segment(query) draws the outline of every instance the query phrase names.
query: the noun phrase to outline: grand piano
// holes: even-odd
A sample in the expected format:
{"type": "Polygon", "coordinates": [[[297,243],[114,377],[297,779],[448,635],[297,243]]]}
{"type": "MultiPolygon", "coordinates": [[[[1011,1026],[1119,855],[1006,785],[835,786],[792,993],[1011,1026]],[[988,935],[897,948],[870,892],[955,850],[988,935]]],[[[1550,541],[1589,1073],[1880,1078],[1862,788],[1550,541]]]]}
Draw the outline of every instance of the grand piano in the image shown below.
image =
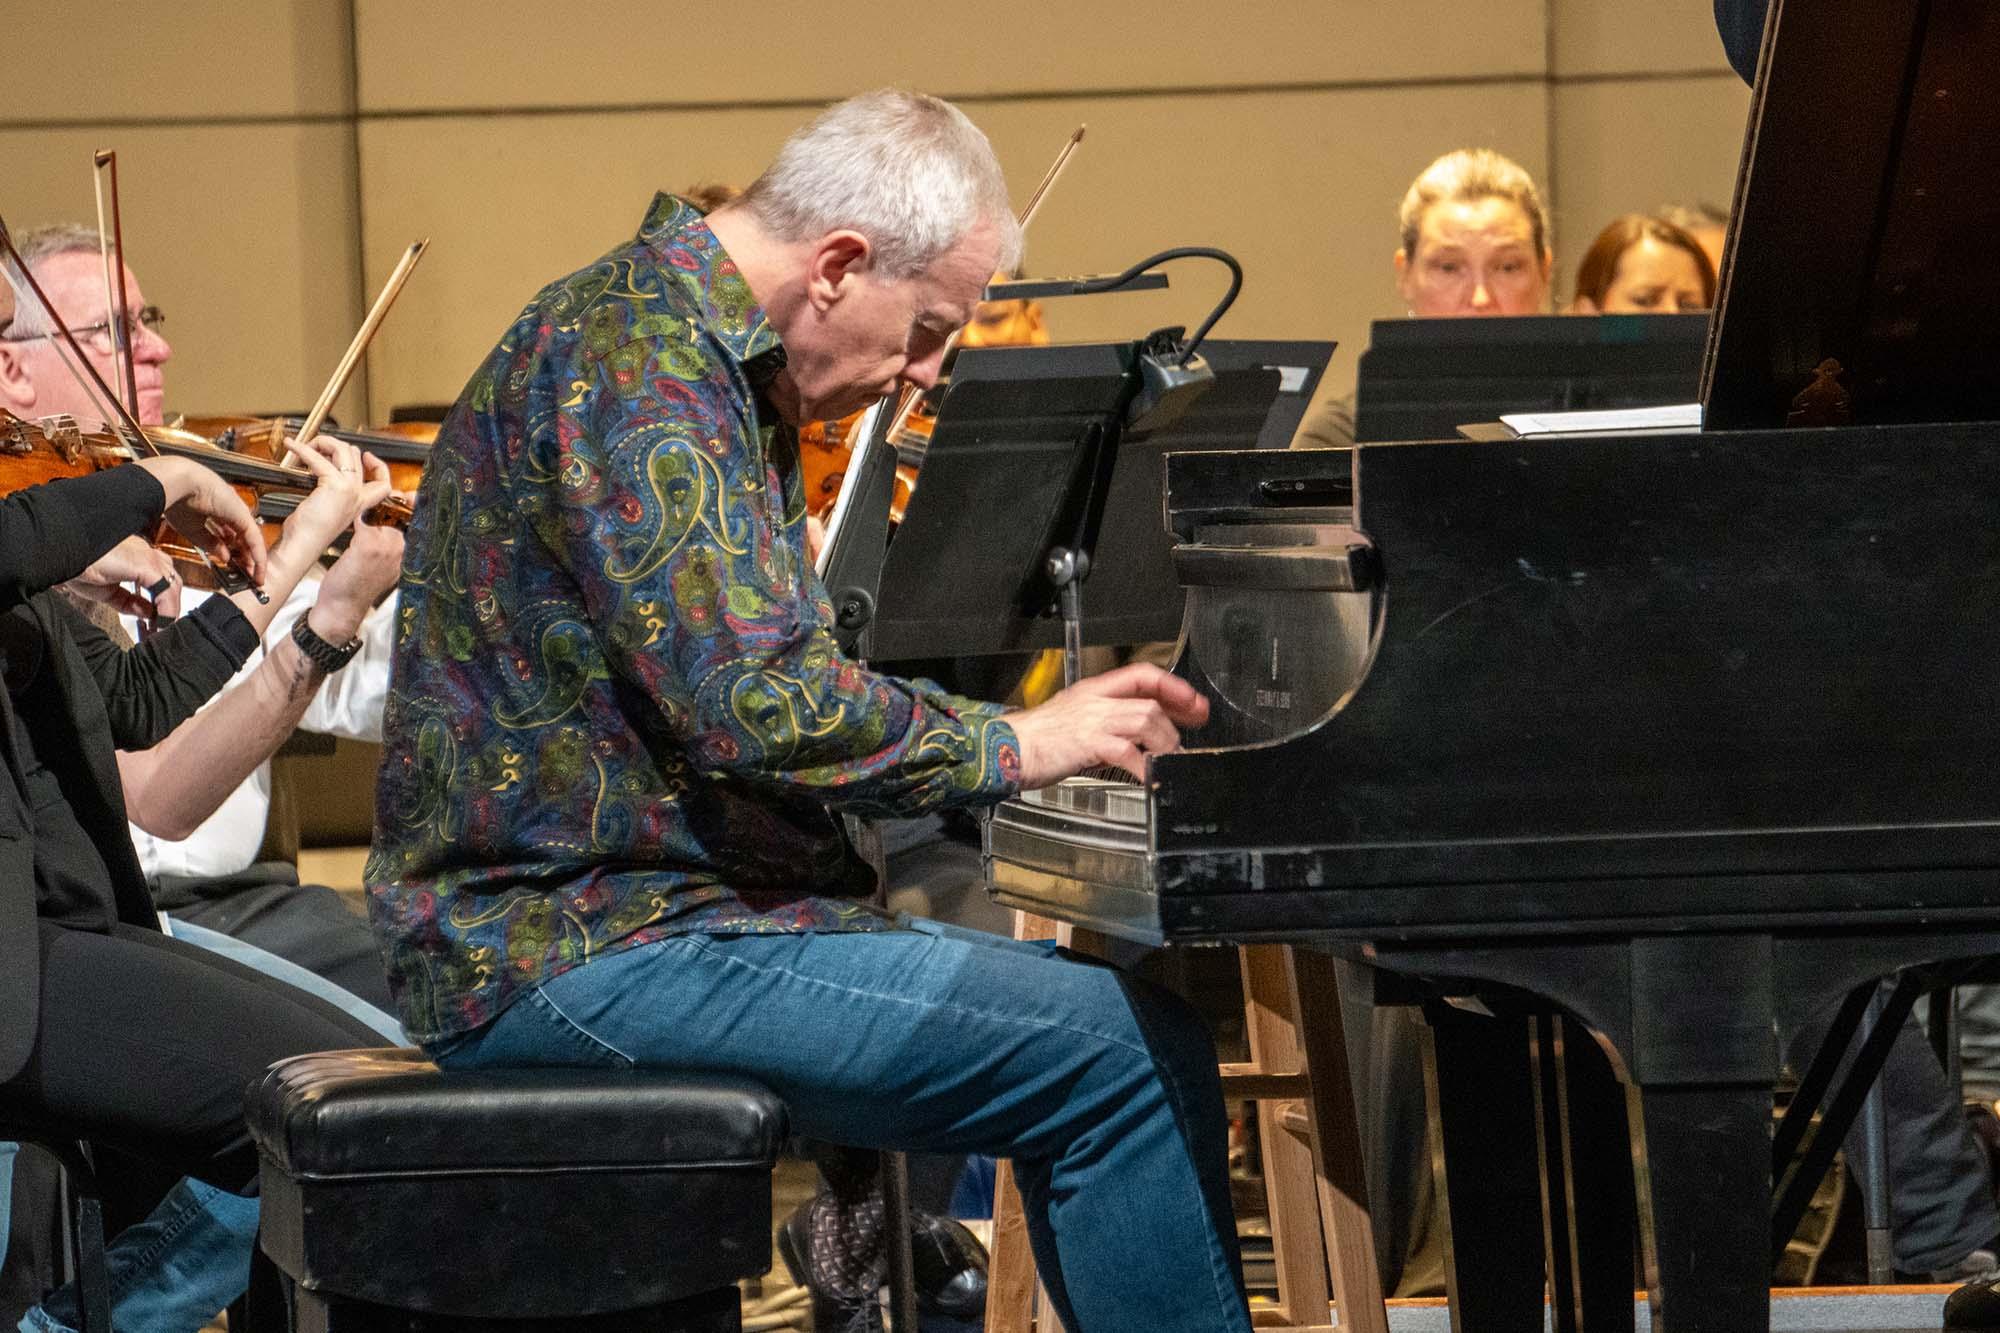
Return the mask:
{"type": "MultiPolygon", "coordinates": [[[[1837,1036],[1853,1033],[1874,980],[1907,969],[1947,980],[2000,953],[2000,267],[1999,100],[1982,74],[2000,60],[2000,10],[1968,0],[1783,0],[1772,7],[1705,376],[1701,433],[1361,445],[1350,452],[1217,452],[1166,457],[1167,518],[1186,602],[1179,670],[1211,697],[1212,722],[1135,784],[1079,780],[1002,805],[987,827],[988,882],[1000,902],[1147,942],[1283,941],[1333,950],[1422,996],[1524,998],[1589,1036],[1629,1091],[1636,1194],[1654,1329],[1730,1333],[1769,1326],[1778,1009],[1845,1005],[1837,1036]]],[[[1632,1327],[1630,1244],[1601,1243],[1604,1204],[1572,1176],[1545,1217],[1558,1327],[1632,1327]]],[[[1457,1326],[1481,1332],[1543,1326],[1539,1253],[1523,1279],[1492,1272],[1453,1290],[1457,1326]]],[[[1488,1259],[1508,1253],[1504,1237],[1456,1235],[1488,1259]]],[[[1822,1158],[1854,1107],[1838,1097],[1822,1158]]],[[[1788,1124],[1775,1146],[1788,1155],[1803,1135],[1788,1124]]],[[[1806,1077],[1823,1092],[1832,1057],[1806,1077]]]]}

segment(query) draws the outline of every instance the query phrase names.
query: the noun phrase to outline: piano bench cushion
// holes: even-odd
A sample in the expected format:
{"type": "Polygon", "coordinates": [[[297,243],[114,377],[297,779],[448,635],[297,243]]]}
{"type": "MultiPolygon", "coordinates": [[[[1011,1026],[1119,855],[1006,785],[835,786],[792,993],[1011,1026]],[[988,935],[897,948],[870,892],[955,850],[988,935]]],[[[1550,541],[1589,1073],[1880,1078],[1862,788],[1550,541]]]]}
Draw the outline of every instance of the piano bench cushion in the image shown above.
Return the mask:
{"type": "Polygon", "coordinates": [[[246,1116],[261,1158],[261,1245],[276,1265],[307,1291],[425,1313],[486,1318],[573,1318],[660,1305],[763,1273],[770,1265],[770,1173],[788,1129],[784,1105],[767,1089],[742,1078],[658,1070],[529,1069],[443,1072],[413,1049],[313,1053],[279,1062],[247,1091],[246,1116]]]}

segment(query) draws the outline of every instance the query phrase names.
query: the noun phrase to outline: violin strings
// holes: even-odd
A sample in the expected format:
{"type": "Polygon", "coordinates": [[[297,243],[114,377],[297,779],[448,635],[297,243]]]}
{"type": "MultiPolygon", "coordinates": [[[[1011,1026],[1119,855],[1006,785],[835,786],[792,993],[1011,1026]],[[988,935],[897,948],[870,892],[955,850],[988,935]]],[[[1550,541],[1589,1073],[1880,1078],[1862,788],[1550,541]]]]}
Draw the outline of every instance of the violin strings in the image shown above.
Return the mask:
{"type": "MultiPolygon", "coordinates": [[[[60,363],[75,382],[80,392],[88,399],[94,397],[94,392],[71,359],[71,352],[53,334],[43,334],[42,337],[55,352],[60,363]]],[[[114,431],[122,438],[122,431],[114,431]]]]}

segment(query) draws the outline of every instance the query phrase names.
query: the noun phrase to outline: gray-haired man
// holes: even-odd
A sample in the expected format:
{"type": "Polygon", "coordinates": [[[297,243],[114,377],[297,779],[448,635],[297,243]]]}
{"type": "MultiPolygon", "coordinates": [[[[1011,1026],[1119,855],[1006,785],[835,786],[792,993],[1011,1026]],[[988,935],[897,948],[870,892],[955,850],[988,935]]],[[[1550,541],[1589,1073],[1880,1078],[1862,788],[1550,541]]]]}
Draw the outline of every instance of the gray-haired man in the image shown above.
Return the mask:
{"type": "Polygon", "coordinates": [[[440,432],[410,534],[370,879],[371,905],[407,1030],[447,1067],[594,1062],[734,1070],[762,1079],[787,1100],[800,1133],[856,1146],[990,1153],[1015,1160],[1042,1275],[1069,1329],[1248,1330],[1227,1182],[1223,1114],[1212,1042],[1187,1006],[1110,969],[988,936],[877,917],[833,811],[909,814],[990,803],[1105,762],[1137,770],[1207,712],[1193,689],[1153,667],[1126,667],[1017,713],[867,670],[835,648],[827,596],[806,559],[795,428],[936,377],[946,341],[1020,246],[996,160],[976,127],[938,100],[885,90],[834,107],[793,138],[742,198],[709,215],[662,195],[634,238],[536,295],[468,386],[440,432]]]}

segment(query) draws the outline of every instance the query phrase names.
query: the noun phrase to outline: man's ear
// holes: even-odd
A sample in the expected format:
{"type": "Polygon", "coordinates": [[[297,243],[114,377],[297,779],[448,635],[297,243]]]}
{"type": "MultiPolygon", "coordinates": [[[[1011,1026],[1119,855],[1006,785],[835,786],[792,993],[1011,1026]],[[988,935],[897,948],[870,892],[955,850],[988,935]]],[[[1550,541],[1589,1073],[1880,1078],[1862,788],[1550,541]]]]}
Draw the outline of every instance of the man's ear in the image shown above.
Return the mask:
{"type": "Polygon", "coordinates": [[[806,291],[808,304],[823,314],[852,290],[851,281],[853,277],[868,270],[872,262],[872,247],[865,236],[851,229],[840,229],[825,234],[813,245],[807,274],[806,291]]]}
{"type": "Polygon", "coordinates": [[[1409,286],[1411,275],[1409,269],[1409,256],[1403,248],[1399,247],[1394,253],[1392,259],[1398,296],[1408,305],[1411,301],[1409,286]]]}
{"type": "Polygon", "coordinates": [[[18,416],[29,417],[36,400],[33,382],[27,371],[19,349],[26,344],[0,342],[0,406],[18,416]]]}

